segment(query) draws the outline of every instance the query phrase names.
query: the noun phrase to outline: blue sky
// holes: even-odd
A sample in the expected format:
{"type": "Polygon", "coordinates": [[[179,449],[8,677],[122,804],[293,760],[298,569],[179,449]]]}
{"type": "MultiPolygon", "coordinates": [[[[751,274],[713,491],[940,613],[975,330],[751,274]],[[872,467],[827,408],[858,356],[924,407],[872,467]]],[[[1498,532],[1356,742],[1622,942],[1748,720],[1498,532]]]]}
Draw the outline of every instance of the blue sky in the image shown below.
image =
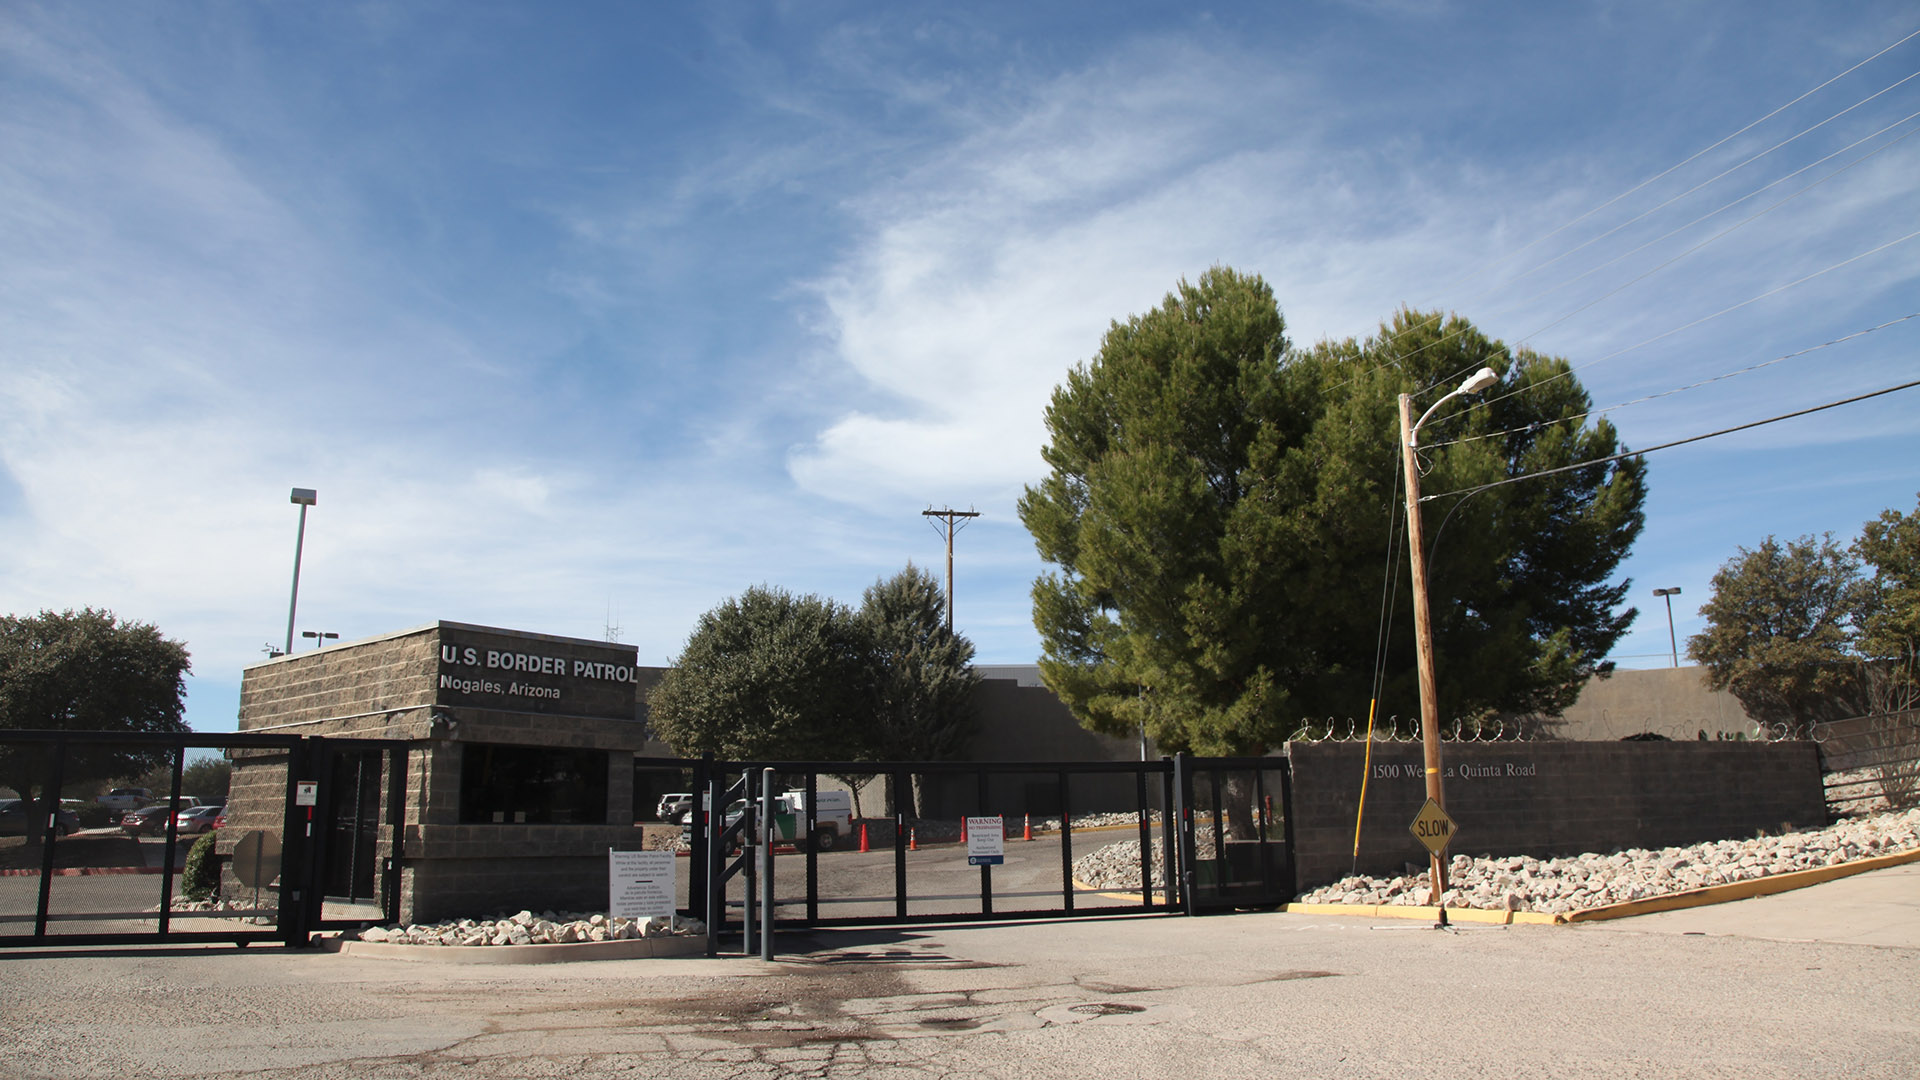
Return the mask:
{"type": "MultiPolygon", "coordinates": [[[[298,485],[320,492],[307,529],[299,625],[353,639],[443,618],[599,639],[611,620],[648,665],[669,663],[700,613],[757,582],[857,602],[862,588],[911,560],[938,570],[943,546],[920,512],[931,504],[982,511],[958,539],[958,623],[988,663],[1035,659],[1027,589],[1041,567],[1013,509],[1022,487],[1040,477],[1045,399],[1106,329],[1217,263],[1265,276],[1298,344],[1369,333],[1400,304],[1458,311],[1498,338],[1569,357],[1601,406],[1666,391],[1920,313],[1920,102],[1918,37],[1742,130],[1920,28],[1911,3],[1487,3],[1383,1],[1213,6],[1097,4],[0,4],[0,611],[103,605],[187,641],[194,657],[188,718],[199,731],[233,728],[240,669],[284,636],[298,485]]],[[[1741,545],[1829,529],[1845,539],[1883,508],[1913,509],[1920,486],[1918,389],[1652,456],[1647,528],[1623,572],[1643,615],[1616,652],[1624,667],[1664,664],[1668,628],[1651,588],[1680,585],[1679,634],[1693,630],[1712,572],[1741,545]]],[[[1919,378],[1920,318],[1609,415],[1640,448],[1919,378]]]]}

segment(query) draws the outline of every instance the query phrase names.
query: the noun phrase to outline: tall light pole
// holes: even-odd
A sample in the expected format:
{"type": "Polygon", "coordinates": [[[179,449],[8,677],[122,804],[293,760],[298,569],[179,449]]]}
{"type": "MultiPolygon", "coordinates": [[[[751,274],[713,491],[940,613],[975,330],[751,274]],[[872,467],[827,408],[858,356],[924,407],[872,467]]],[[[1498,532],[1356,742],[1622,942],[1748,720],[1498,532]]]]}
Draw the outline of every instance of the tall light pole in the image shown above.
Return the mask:
{"type": "Polygon", "coordinates": [[[1675,635],[1671,604],[1671,596],[1680,594],[1682,590],[1678,587],[1653,590],[1653,596],[1665,598],[1670,632],[1670,647],[1672,651],[1672,666],[1677,668],[1677,639],[1675,635]]]}
{"type": "MultiPolygon", "coordinates": [[[[1423,748],[1427,797],[1444,810],[1438,714],[1438,702],[1419,489],[1419,471],[1416,453],[1418,430],[1442,404],[1454,397],[1484,390],[1499,380],[1493,369],[1483,367],[1427,410],[1416,422],[1413,418],[1413,395],[1402,393],[1398,398],[1404,471],[1406,477],[1408,526],[1423,748]]],[[[1439,852],[1431,855],[1431,904],[1440,908],[1445,888],[1445,867],[1439,852]]]]}
{"type": "Polygon", "coordinates": [[[286,638],[285,653],[290,655],[293,642],[299,580],[307,508],[317,504],[317,492],[313,489],[292,488],[290,501],[301,506],[295,554],[286,638]]]}
{"type": "Polygon", "coordinates": [[[316,648],[324,647],[326,640],[339,638],[339,634],[335,632],[302,631],[300,637],[314,639],[316,648]]]}

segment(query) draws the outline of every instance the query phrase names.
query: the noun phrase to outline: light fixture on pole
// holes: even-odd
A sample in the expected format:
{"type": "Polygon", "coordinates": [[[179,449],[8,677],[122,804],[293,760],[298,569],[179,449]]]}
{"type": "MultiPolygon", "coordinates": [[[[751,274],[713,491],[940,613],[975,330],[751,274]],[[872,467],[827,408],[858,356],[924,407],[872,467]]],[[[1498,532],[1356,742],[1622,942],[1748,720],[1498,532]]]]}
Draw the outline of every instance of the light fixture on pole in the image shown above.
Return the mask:
{"type": "Polygon", "coordinates": [[[292,488],[290,501],[301,506],[297,536],[285,647],[284,652],[290,654],[293,642],[295,615],[307,508],[317,504],[317,492],[313,489],[292,488]]]}
{"type": "MultiPolygon", "coordinates": [[[[1444,811],[1438,715],[1438,703],[1419,491],[1419,472],[1416,454],[1418,429],[1445,403],[1455,397],[1484,390],[1497,382],[1499,377],[1491,368],[1482,367],[1454,390],[1436,402],[1416,422],[1413,418],[1413,395],[1402,393],[1398,399],[1401,429],[1401,444],[1406,485],[1409,542],[1424,763],[1427,797],[1444,811]]],[[[1445,889],[1445,868],[1440,853],[1431,854],[1432,905],[1441,909],[1440,922],[1446,921],[1442,899],[1445,889]]]]}
{"type": "Polygon", "coordinates": [[[1672,651],[1672,666],[1677,668],[1677,639],[1675,635],[1671,603],[1671,596],[1680,594],[1683,590],[1679,587],[1652,590],[1654,596],[1665,598],[1670,632],[1670,647],[1672,651]]]}
{"type": "Polygon", "coordinates": [[[323,647],[327,639],[339,639],[339,634],[334,632],[302,631],[300,637],[315,639],[316,648],[323,647]]]}

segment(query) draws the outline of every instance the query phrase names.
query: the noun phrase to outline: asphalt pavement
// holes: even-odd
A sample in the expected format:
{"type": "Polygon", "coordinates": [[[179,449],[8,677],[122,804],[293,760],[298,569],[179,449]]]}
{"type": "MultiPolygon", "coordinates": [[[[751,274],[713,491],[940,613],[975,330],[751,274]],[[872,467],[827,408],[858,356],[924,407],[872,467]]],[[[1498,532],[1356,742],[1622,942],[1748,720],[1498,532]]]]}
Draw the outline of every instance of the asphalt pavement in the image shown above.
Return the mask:
{"type": "Polygon", "coordinates": [[[0,957],[0,1077],[436,1078],[441,1077],[1215,1077],[1824,1077],[1913,1079],[1920,1069],[1920,867],[1909,865],[1738,903],[1575,926],[1464,926],[1445,931],[1406,921],[1268,913],[1050,921],[781,935],[781,959],[655,959],[528,967],[446,966],[267,948],[33,952],[0,957]]]}

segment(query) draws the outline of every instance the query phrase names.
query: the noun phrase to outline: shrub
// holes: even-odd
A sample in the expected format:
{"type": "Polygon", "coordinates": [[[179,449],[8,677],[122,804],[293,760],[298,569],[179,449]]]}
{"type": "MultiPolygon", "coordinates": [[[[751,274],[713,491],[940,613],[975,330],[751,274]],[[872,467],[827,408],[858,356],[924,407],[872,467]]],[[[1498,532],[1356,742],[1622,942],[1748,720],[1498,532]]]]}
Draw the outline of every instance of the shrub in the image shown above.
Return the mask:
{"type": "Polygon", "coordinates": [[[182,876],[182,893],[187,900],[198,901],[216,897],[219,890],[219,866],[215,848],[216,833],[210,831],[201,835],[191,848],[185,863],[182,876]]]}

